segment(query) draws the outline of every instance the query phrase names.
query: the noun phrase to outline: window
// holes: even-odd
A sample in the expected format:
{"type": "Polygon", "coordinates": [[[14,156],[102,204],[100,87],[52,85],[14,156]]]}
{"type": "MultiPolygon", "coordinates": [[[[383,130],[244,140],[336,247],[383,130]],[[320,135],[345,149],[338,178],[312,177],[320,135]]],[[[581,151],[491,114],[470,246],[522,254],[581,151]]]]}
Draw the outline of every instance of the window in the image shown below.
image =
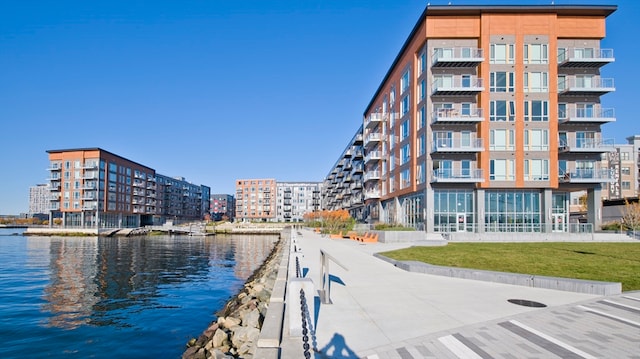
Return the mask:
{"type": "Polygon", "coordinates": [[[568,114],[567,111],[568,111],[566,103],[559,103],[558,106],[558,119],[566,119],[568,118],[568,114]]]}
{"type": "Polygon", "coordinates": [[[629,175],[631,174],[630,167],[621,167],[621,174],[624,175],[629,175]]]}
{"type": "Polygon", "coordinates": [[[409,109],[409,95],[407,95],[403,97],[401,103],[401,117],[408,113],[409,109]]]}
{"type": "Polygon", "coordinates": [[[453,141],[452,136],[452,132],[443,131],[433,132],[434,144],[436,148],[445,147],[452,147],[453,141]]]}
{"type": "Polygon", "coordinates": [[[524,92],[548,92],[548,74],[545,72],[524,72],[524,92]]]}
{"type": "Polygon", "coordinates": [[[454,83],[454,77],[451,75],[437,75],[435,76],[434,77],[434,82],[433,87],[434,89],[445,88],[449,88],[453,87],[454,83]]]}
{"type": "Polygon", "coordinates": [[[424,163],[419,163],[416,170],[416,180],[417,184],[421,184],[424,183],[426,176],[424,163]]]}
{"type": "Polygon", "coordinates": [[[591,118],[595,117],[595,106],[597,106],[593,103],[579,103],[577,104],[576,105],[576,117],[585,118],[591,118]]]}
{"type": "Polygon", "coordinates": [[[401,147],[401,161],[400,165],[403,165],[409,162],[410,158],[410,146],[411,145],[407,144],[401,147]]]}
{"type": "Polygon", "coordinates": [[[500,159],[490,159],[490,180],[496,180],[500,181],[509,180],[515,180],[515,171],[514,160],[500,159]]]}
{"type": "Polygon", "coordinates": [[[511,122],[515,120],[515,108],[514,101],[499,100],[495,100],[490,102],[490,121],[507,121],[511,122]]]}
{"type": "Polygon", "coordinates": [[[406,139],[409,135],[409,127],[410,122],[409,119],[407,119],[401,124],[400,131],[400,141],[402,141],[406,139]]]}
{"type": "Polygon", "coordinates": [[[490,92],[514,92],[514,72],[490,72],[490,92]]]}
{"type": "Polygon", "coordinates": [[[452,176],[452,161],[450,160],[434,160],[433,163],[433,172],[435,177],[440,178],[448,178],[452,176]]]}
{"type": "Polygon", "coordinates": [[[409,88],[410,74],[409,70],[408,70],[402,75],[401,80],[401,94],[404,94],[407,89],[409,88]]]}
{"type": "Polygon", "coordinates": [[[425,99],[425,90],[426,92],[425,85],[425,81],[424,79],[420,81],[418,85],[418,95],[417,102],[419,102],[425,99]]]}
{"type": "Polygon", "coordinates": [[[549,179],[548,159],[526,159],[524,162],[524,168],[525,180],[531,180],[540,181],[549,179]]]}
{"type": "Polygon", "coordinates": [[[400,189],[410,187],[410,173],[409,169],[404,169],[400,174],[400,189]]]}
{"type": "Polygon", "coordinates": [[[532,101],[524,101],[524,121],[549,121],[548,110],[548,101],[541,101],[536,100],[532,101]]]}
{"type": "Polygon", "coordinates": [[[525,150],[534,151],[548,151],[549,148],[548,143],[548,130],[544,129],[526,129],[524,133],[525,150]]]}
{"type": "Polygon", "coordinates": [[[426,123],[426,119],[425,108],[423,105],[418,111],[417,122],[417,128],[418,130],[424,127],[426,123]]]}
{"type": "Polygon", "coordinates": [[[514,44],[490,44],[490,64],[514,64],[514,44]]]}
{"type": "Polygon", "coordinates": [[[630,181],[622,181],[621,184],[621,189],[623,190],[627,190],[631,189],[631,186],[630,181]]]}
{"type": "Polygon", "coordinates": [[[544,64],[548,63],[548,44],[524,44],[524,64],[544,64]]]}
{"type": "Polygon", "coordinates": [[[462,103],[461,106],[461,115],[464,116],[471,116],[472,108],[472,104],[470,103],[462,103]]]}
{"type": "Polygon", "coordinates": [[[425,134],[424,133],[417,137],[417,156],[421,156],[425,154],[426,152],[425,138],[425,134]]]}
{"type": "Polygon", "coordinates": [[[630,159],[630,155],[629,152],[620,152],[620,160],[627,161],[630,159]]]}
{"type": "Polygon", "coordinates": [[[490,150],[500,151],[509,150],[513,150],[515,141],[514,130],[499,129],[490,130],[490,150]]]}
{"type": "Polygon", "coordinates": [[[419,71],[419,75],[420,75],[425,72],[426,68],[426,52],[422,52],[419,57],[419,67],[418,65],[419,71]]]}

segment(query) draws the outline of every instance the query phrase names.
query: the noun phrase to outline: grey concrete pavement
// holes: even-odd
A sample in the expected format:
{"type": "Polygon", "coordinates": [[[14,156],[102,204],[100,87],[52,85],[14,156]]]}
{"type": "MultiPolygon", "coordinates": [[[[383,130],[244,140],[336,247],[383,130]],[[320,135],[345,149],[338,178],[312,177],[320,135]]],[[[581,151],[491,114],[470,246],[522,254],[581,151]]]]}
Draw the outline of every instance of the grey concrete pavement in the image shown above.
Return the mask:
{"type": "MultiPolygon", "coordinates": [[[[349,240],[333,240],[304,229],[291,240],[298,250],[291,258],[298,257],[301,275],[312,280],[317,291],[322,285],[320,250],[333,257],[329,264],[331,304],[322,304],[318,296],[311,306],[309,345],[318,351],[309,350],[312,358],[522,358],[552,358],[556,357],[595,358],[640,358],[640,293],[625,293],[615,296],[602,296],[438,276],[404,271],[387,262],[374,257],[373,253],[405,247],[411,243],[379,243],[365,244],[349,240]],[[508,299],[521,299],[545,304],[547,308],[533,308],[510,303],[508,299]]],[[[280,353],[281,358],[304,358],[302,337],[289,335],[288,324],[290,310],[300,311],[300,304],[287,298],[280,353]]],[[[435,241],[420,244],[440,244],[435,241]]],[[[295,260],[290,260],[290,265],[295,265],[295,260]]]]}

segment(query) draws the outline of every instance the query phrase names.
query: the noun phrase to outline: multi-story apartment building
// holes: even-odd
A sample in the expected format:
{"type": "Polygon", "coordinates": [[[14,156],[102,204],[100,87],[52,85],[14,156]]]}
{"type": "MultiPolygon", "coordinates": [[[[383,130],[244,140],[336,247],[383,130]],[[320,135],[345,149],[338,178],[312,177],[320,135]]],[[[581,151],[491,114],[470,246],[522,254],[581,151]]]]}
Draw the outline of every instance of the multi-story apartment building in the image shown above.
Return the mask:
{"type": "Polygon", "coordinates": [[[49,201],[50,195],[49,184],[38,184],[35,186],[31,186],[29,190],[29,216],[32,217],[35,215],[49,214],[49,201]]]}
{"type": "MultiPolygon", "coordinates": [[[[364,163],[363,130],[361,125],[351,140],[326,177],[323,183],[322,200],[323,208],[330,210],[344,209],[348,210],[352,218],[360,222],[365,222],[369,214],[365,212],[363,187],[364,181],[364,163]]],[[[375,173],[368,173],[369,177],[375,175],[375,173]]]]}
{"type": "Polygon", "coordinates": [[[235,217],[235,211],[236,205],[234,196],[227,194],[212,194],[210,198],[210,212],[214,220],[220,220],[224,217],[231,221],[233,221],[235,217]]]}
{"type": "Polygon", "coordinates": [[[305,213],[317,211],[321,209],[321,196],[320,194],[322,186],[320,182],[276,182],[276,216],[275,220],[278,222],[303,222],[305,213]]]}
{"type": "Polygon", "coordinates": [[[427,6],[394,61],[364,112],[363,134],[365,153],[364,189],[365,211],[372,221],[403,224],[438,232],[462,231],[467,232],[522,231],[540,232],[569,230],[569,193],[586,190],[589,226],[571,226],[571,229],[599,228],[602,186],[612,181],[611,172],[601,164],[602,154],[613,151],[613,141],[602,138],[600,125],[615,120],[614,111],[601,105],[601,96],[615,90],[613,79],[601,76],[601,67],[614,61],[613,50],[600,48],[600,41],[605,37],[605,19],[616,10],[616,6],[427,6]]]}
{"type": "Polygon", "coordinates": [[[274,221],[276,217],[275,205],[276,183],[276,179],[244,179],[242,180],[236,180],[236,219],[243,221],[274,221]]]}
{"type": "Polygon", "coordinates": [[[137,227],[149,224],[162,223],[167,219],[180,220],[190,220],[201,219],[209,205],[209,187],[188,183],[182,178],[173,178],[157,174],[154,169],[135,162],[99,148],[80,148],[76,149],[49,150],[50,215],[60,211],[63,221],[63,225],[68,227],[107,228],[137,227]]]}

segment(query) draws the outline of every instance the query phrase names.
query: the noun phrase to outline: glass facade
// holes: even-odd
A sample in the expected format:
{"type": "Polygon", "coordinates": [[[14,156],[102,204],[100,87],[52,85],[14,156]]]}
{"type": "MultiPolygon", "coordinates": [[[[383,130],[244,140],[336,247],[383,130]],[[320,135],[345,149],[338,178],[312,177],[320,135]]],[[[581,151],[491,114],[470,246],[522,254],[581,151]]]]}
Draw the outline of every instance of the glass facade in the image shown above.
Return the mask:
{"type": "Polygon", "coordinates": [[[541,193],[539,191],[513,190],[487,190],[485,193],[485,231],[490,232],[538,232],[542,231],[541,193]]]}
{"type": "Polygon", "coordinates": [[[473,190],[434,190],[434,230],[437,232],[473,232],[475,229],[475,215],[474,211],[475,205],[473,190]]]}

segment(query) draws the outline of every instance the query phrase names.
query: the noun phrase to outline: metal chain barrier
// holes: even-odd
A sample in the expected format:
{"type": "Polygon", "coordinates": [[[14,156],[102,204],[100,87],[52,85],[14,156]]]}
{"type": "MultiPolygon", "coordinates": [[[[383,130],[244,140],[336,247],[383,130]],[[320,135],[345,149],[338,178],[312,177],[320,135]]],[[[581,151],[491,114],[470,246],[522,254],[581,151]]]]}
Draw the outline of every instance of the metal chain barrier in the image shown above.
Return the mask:
{"type": "Polygon", "coordinates": [[[308,308],[306,303],[306,299],[304,289],[300,288],[300,297],[302,324],[302,335],[304,354],[305,359],[310,359],[311,357],[309,339],[309,331],[307,326],[307,322],[308,308]]]}
{"type": "Polygon", "coordinates": [[[296,278],[301,278],[301,272],[299,259],[296,255],[295,259],[296,263],[295,262],[296,268],[296,278]]]}

